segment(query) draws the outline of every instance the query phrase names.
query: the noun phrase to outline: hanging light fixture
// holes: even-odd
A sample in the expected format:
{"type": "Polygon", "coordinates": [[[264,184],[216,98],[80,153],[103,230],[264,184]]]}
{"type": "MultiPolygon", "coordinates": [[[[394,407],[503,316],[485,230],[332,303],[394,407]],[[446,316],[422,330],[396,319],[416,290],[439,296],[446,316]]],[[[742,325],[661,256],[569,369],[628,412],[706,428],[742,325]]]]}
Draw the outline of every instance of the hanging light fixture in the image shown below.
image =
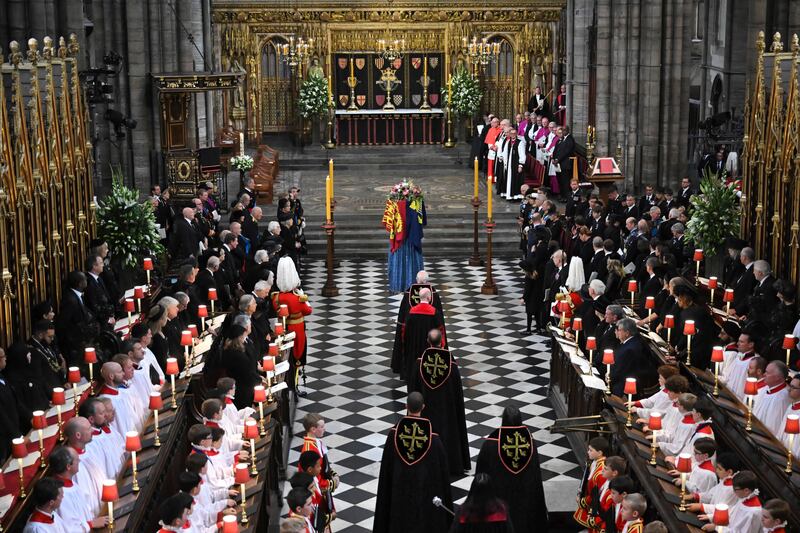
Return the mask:
{"type": "MultiPolygon", "coordinates": [[[[387,25],[385,37],[377,40],[376,45],[377,53],[386,61],[390,63],[401,57],[405,50],[406,46],[405,39],[392,39],[392,38],[389,28],[389,23],[387,20],[387,25]]],[[[391,20],[391,0],[388,2],[389,10],[389,17],[391,20]]]]}

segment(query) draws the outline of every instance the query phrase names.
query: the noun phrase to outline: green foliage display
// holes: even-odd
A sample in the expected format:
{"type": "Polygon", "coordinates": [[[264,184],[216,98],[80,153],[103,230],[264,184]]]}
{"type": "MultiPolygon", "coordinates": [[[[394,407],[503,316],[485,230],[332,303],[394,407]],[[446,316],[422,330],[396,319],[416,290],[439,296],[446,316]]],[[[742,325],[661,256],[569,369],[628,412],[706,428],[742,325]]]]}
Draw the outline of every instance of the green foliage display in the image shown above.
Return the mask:
{"type": "Polygon", "coordinates": [[[115,167],[112,171],[112,187],[111,194],[99,202],[97,214],[99,236],[107,242],[114,257],[127,267],[137,267],[143,257],[158,255],[164,252],[156,225],[153,207],[149,201],[139,202],[139,192],[123,185],[123,177],[120,169],[115,167]]]}
{"type": "Polygon", "coordinates": [[[323,115],[328,110],[328,81],[324,77],[317,75],[310,75],[303,83],[300,89],[298,102],[298,106],[300,114],[303,118],[309,118],[323,115]]]}
{"type": "Polygon", "coordinates": [[[707,256],[717,253],[723,246],[727,237],[740,234],[741,209],[735,186],[725,184],[725,175],[719,178],[707,169],[700,184],[700,193],[691,197],[691,217],[687,224],[686,233],[687,237],[695,243],[696,247],[704,250],[707,256]]]}
{"type": "Polygon", "coordinates": [[[467,117],[475,115],[479,109],[482,96],[482,92],[478,80],[472,76],[466,69],[460,68],[453,74],[451,82],[452,93],[452,105],[447,87],[444,87],[442,91],[445,105],[450,106],[453,112],[458,116],[467,117]]]}
{"type": "Polygon", "coordinates": [[[254,161],[252,157],[248,155],[238,155],[233,157],[230,160],[232,168],[242,171],[247,171],[253,169],[254,161]]]}

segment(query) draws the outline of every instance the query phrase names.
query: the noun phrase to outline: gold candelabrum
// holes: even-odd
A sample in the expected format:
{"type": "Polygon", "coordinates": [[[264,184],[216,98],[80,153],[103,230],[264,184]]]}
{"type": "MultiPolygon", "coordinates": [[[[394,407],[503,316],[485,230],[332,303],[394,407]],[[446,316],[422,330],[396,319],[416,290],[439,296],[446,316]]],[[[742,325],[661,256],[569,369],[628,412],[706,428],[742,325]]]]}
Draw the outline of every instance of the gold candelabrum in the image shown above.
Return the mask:
{"type": "Polygon", "coordinates": [[[405,39],[386,39],[382,38],[377,40],[376,46],[377,52],[383,59],[390,63],[393,62],[404,53],[406,44],[405,39]]]}
{"type": "Polygon", "coordinates": [[[586,153],[587,162],[590,170],[592,168],[594,161],[594,155],[596,136],[596,130],[594,126],[589,125],[587,128],[586,153]]]}
{"type": "Polygon", "coordinates": [[[479,42],[477,37],[473,36],[470,42],[466,37],[462,37],[462,54],[467,57],[477,73],[478,68],[484,68],[494,60],[498,58],[500,51],[500,42],[494,42],[490,43],[486,37],[482,38],[479,42]]]}
{"type": "Polygon", "coordinates": [[[314,39],[310,37],[307,41],[302,37],[296,38],[291,36],[288,44],[284,44],[278,48],[281,58],[290,68],[294,69],[305,63],[314,51],[314,39]]]}
{"type": "Polygon", "coordinates": [[[419,83],[423,88],[423,99],[422,103],[419,108],[421,110],[432,110],[428,100],[429,91],[429,87],[432,79],[428,76],[424,75],[420,79],[419,83]]]}
{"type": "Polygon", "coordinates": [[[356,103],[355,98],[355,89],[358,84],[358,79],[354,76],[349,76],[346,81],[348,86],[350,90],[350,102],[347,108],[347,111],[356,111],[359,109],[356,103]]]}

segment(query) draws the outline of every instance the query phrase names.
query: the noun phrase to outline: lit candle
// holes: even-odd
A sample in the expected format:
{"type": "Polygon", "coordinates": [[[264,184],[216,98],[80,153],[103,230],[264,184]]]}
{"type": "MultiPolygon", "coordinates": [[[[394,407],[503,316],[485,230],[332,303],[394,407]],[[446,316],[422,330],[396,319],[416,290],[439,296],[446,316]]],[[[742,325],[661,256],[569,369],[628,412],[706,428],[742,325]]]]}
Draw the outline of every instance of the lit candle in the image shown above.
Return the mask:
{"type": "Polygon", "coordinates": [[[350,63],[350,77],[354,77],[354,72],[353,59],[351,54],[350,63]]]}
{"type": "Polygon", "coordinates": [[[423,77],[427,77],[427,58],[428,57],[424,56],[424,64],[423,73],[423,77]]]}
{"type": "Polygon", "coordinates": [[[329,103],[332,103],[332,78],[329,74],[328,79],[328,97],[329,103]]]}
{"type": "Polygon", "coordinates": [[[447,91],[448,99],[448,107],[451,107],[452,97],[452,75],[448,75],[448,87],[447,91]]]}
{"type": "Polygon", "coordinates": [[[243,132],[239,132],[240,150],[240,154],[243,155],[244,155],[245,151],[244,150],[244,134],[243,132]]]}
{"type": "Polygon", "coordinates": [[[473,197],[476,198],[479,196],[479,164],[478,159],[479,158],[475,157],[474,162],[474,192],[473,197]]]}
{"type": "Polygon", "coordinates": [[[487,178],[487,207],[488,219],[491,223],[492,219],[492,176],[490,172],[487,178]]]}
{"type": "Polygon", "coordinates": [[[331,181],[330,176],[326,176],[326,181],[325,205],[326,219],[327,222],[331,221],[331,181]]]}
{"type": "Polygon", "coordinates": [[[334,184],[334,162],[332,158],[329,161],[329,175],[331,182],[331,195],[333,198],[334,184]]]}

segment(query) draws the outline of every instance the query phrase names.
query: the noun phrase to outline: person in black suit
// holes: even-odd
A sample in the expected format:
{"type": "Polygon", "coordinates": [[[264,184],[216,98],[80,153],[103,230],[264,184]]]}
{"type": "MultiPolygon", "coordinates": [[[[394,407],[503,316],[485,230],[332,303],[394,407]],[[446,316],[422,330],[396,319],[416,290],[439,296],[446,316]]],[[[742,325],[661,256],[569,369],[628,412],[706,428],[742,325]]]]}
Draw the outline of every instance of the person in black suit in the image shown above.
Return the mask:
{"type": "Polygon", "coordinates": [[[227,293],[231,302],[235,300],[238,291],[241,291],[240,278],[241,265],[238,258],[234,252],[238,247],[238,237],[230,232],[223,232],[222,236],[224,256],[221,261],[219,274],[223,280],[227,288],[227,293]]]}
{"type": "Polygon", "coordinates": [[[100,330],[99,325],[91,312],[86,306],[83,299],[87,284],[86,276],[83,272],[73,271],[68,274],[56,323],[56,332],[58,336],[59,346],[67,361],[69,366],[83,366],[83,355],[84,347],[92,345],[100,330]]]}
{"type": "Polygon", "coordinates": [[[626,316],[621,305],[612,304],[607,306],[603,319],[598,325],[594,332],[586,332],[587,336],[596,336],[597,348],[593,356],[593,364],[598,370],[603,378],[605,376],[605,365],[602,364],[602,358],[603,350],[608,349],[616,350],[619,345],[619,341],[616,335],[616,324],[626,316]]]}
{"type": "Polygon", "coordinates": [[[732,287],[739,278],[744,272],[744,266],[740,259],[741,250],[747,246],[747,242],[741,239],[734,237],[729,237],[726,241],[727,256],[726,256],[723,268],[723,276],[722,281],[725,287],[732,287]]]}
{"type": "Polygon", "coordinates": [[[249,333],[245,327],[233,323],[229,330],[224,341],[221,361],[221,366],[229,377],[233,378],[236,382],[236,393],[233,401],[237,408],[241,409],[253,405],[254,386],[263,383],[256,364],[250,359],[246,352],[245,341],[249,333]]]}
{"type": "Polygon", "coordinates": [[[208,298],[208,289],[213,288],[217,290],[217,295],[221,298],[221,290],[217,285],[215,275],[220,267],[220,260],[218,256],[213,255],[206,260],[206,267],[200,270],[195,277],[195,293],[199,304],[206,305],[210,314],[210,302],[208,298]]]}
{"type": "Polygon", "coordinates": [[[704,168],[704,172],[709,172],[716,177],[721,179],[722,175],[725,171],[726,154],[725,154],[724,150],[718,150],[715,155],[716,156],[712,159],[709,158],[704,168]]]}
{"type": "MultiPolygon", "coordinates": [[[[548,248],[550,232],[542,223],[541,216],[536,212],[534,219],[535,226],[531,227],[529,234],[533,232],[534,243],[525,259],[521,264],[525,273],[525,286],[522,300],[526,307],[527,327],[521,334],[530,336],[533,317],[537,316],[543,299],[544,285],[544,275],[545,265],[548,260],[548,248]]],[[[537,322],[536,328],[538,333],[544,330],[544,324],[537,322]]]]}
{"type": "Polygon", "coordinates": [[[255,284],[261,280],[268,280],[272,272],[270,268],[268,252],[265,250],[259,250],[255,252],[253,264],[248,269],[245,274],[242,284],[243,290],[247,292],[253,291],[255,284]]]}
{"type": "Polygon", "coordinates": [[[263,216],[263,210],[256,205],[250,213],[246,214],[243,222],[242,223],[242,236],[249,241],[249,255],[251,256],[255,253],[258,242],[259,234],[259,230],[258,226],[259,222],[263,216]]]}
{"type": "Polygon", "coordinates": [[[187,207],[183,209],[181,217],[177,218],[174,222],[169,249],[172,260],[176,262],[189,257],[196,257],[198,253],[199,245],[203,239],[193,224],[195,213],[195,209],[191,207],[187,207]]]}
{"type": "Polygon", "coordinates": [[[627,217],[625,218],[631,217],[636,218],[634,219],[639,220],[640,216],[640,212],[636,200],[635,196],[628,194],[625,198],[625,204],[623,207],[622,216],[627,217]]]}
{"type": "Polygon", "coordinates": [[[604,281],[607,274],[605,255],[602,237],[596,236],[592,238],[593,255],[585,271],[586,280],[597,279],[604,281]]]}
{"type": "Polygon", "coordinates": [[[570,179],[570,189],[567,193],[568,198],[565,210],[565,216],[570,220],[574,218],[577,214],[582,213],[585,209],[584,197],[581,193],[578,179],[570,179]]]}
{"type": "Polygon", "coordinates": [[[62,387],[66,380],[66,363],[63,357],[59,352],[55,342],[55,325],[51,320],[41,319],[34,322],[31,336],[26,343],[30,350],[32,359],[38,359],[38,365],[41,369],[41,374],[38,378],[41,382],[44,390],[50,391],[55,387],[62,387]]]}
{"type": "Polygon", "coordinates": [[[686,264],[692,260],[694,249],[692,244],[685,239],[685,228],[683,224],[678,221],[671,226],[672,238],[669,245],[669,248],[675,259],[676,263],[675,267],[679,270],[683,268],[686,264]]]}
{"type": "Polygon", "coordinates": [[[645,262],[645,269],[647,274],[647,278],[643,285],[641,290],[639,306],[636,313],[640,316],[646,317],[647,311],[644,306],[647,296],[655,298],[661,290],[663,286],[663,280],[657,274],[657,270],[661,272],[661,261],[656,257],[648,257],[645,262]]]}
{"type": "Polygon", "coordinates": [[[87,284],[83,299],[86,306],[94,315],[102,326],[107,329],[111,329],[115,322],[115,310],[113,301],[101,276],[104,268],[104,263],[102,257],[98,255],[91,255],[86,259],[85,266],[87,271],[86,276],[87,284]]]}
{"type": "Polygon", "coordinates": [[[691,205],[691,197],[695,194],[691,187],[691,182],[688,177],[684,177],[681,182],[681,188],[676,199],[677,204],[684,207],[688,210],[691,205]]]}
{"type": "Polygon", "coordinates": [[[737,280],[733,282],[732,288],[734,289],[734,299],[732,303],[732,308],[734,309],[737,316],[746,315],[748,302],[757,283],[753,271],[753,267],[755,260],[755,251],[749,247],[744,247],[740,253],[740,262],[744,267],[744,271],[737,280]]]}
{"type": "Polygon", "coordinates": [[[606,215],[610,214],[614,214],[622,216],[625,216],[625,207],[622,203],[620,194],[616,185],[612,184],[609,188],[607,201],[606,204],[606,215]]]}
{"type": "MultiPolygon", "coordinates": [[[[606,289],[605,285],[602,281],[595,279],[590,282],[586,290],[587,294],[582,293],[583,301],[574,311],[574,316],[581,318],[584,332],[588,331],[595,332],[610,302],[604,295],[606,289]]],[[[582,350],[585,350],[585,342],[587,335],[580,335],[579,342],[582,350]]],[[[573,333],[569,333],[569,337],[574,338],[573,333]]]]}
{"type": "Polygon", "coordinates": [[[752,269],[756,284],[754,288],[753,293],[748,302],[747,320],[758,320],[763,323],[767,323],[770,315],[777,306],[779,302],[774,285],[776,280],[771,272],[771,268],[768,262],[764,260],[756,260],[752,269]]]}
{"type": "Polygon", "coordinates": [[[652,207],[657,205],[657,200],[655,195],[653,186],[649,184],[645,184],[645,194],[639,199],[638,208],[640,214],[648,213],[652,207]]]}
{"type": "Polygon", "coordinates": [[[674,332],[677,336],[676,349],[681,360],[686,361],[688,355],[687,351],[688,345],[687,336],[683,334],[685,324],[687,320],[693,320],[695,324],[696,334],[692,336],[691,346],[692,350],[691,357],[691,365],[706,370],[710,365],[712,348],[719,334],[719,330],[707,308],[696,303],[697,295],[696,289],[692,286],[687,284],[679,284],[674,287],[673,292],[677,305],[680,310],[676,322],[676,328],[674,332]]]}
{"type": "Polygon", "coordinates": [[[550,319],[550,312],[555,301],[555,296],[560,292],[560,288],[565,286],[568,275],[568,258],[566,253],[562,250],[556,250],[552,255],[550,260],[545,267],[543,303],[540,307],[540,312],[537,318],[537,324],[546,325],[550,319]]]}
{"type": "Polygon", "coordinates": [[[231,205],[232,208],[239,202],[240,202],[243,195],[248,195],[247,201],[243,205],[248,211],[252,210],[256,205],[256,200],[255,183],[253,178],[248,176],[244,180],[242,189],[240,189],[231,205]]]}
{"type": "Polygon", "coordinates": [[[572,158],[575,151],[575,142],[573,136],[571,135],[569,126],[562,125],[557,128],[557,133],[560,132],[559,139],[554,149],[552,158],[560,170],[557,174],[557,179],[559,186],[560,200],[566,202],[569,198],[569,191],[568,184],[573,174],[572,166],[573,162],[572,158]]]}
{"type": "Polygon", "coordinates": [[[643,346],[638,334],[638,329],[633,319],[624,318],[616,323],[616,336],[620,343],[615,352],[615,361],[611,368],[610,384],[612,394],[624,398],[624,387],[626,378],[633,377],[639,382],[649,377],[647,369],[652,366],[644,355],[643,346]]]}
{"type": "Polygon", "coordinates": [[[12,439],[23,436],[29,430],[29,424],[27,421],[31,419],[31,415],[30,411],[26,411],[18,403],[19,396],[7,380],[3,372],[6,367],[7,359],[4,349],[0,346],[0,405],[2,405],[2,409],[0,409],[0,463],[4,463],[10,452],[12,439]]]}

